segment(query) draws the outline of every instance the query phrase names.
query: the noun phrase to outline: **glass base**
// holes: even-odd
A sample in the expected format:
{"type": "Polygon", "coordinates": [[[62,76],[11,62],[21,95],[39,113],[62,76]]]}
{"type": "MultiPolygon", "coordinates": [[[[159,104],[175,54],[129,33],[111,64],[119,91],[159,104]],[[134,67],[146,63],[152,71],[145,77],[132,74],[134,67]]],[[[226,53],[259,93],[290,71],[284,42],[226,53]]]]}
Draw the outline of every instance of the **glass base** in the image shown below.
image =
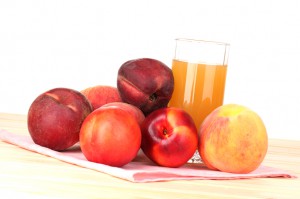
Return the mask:
{"type": "Polygon", "coordinates": [[[198,151],[197,149],[193,156],[188,162],[189,163],[202,163],[201,157],[200,156],[198,151]]]}

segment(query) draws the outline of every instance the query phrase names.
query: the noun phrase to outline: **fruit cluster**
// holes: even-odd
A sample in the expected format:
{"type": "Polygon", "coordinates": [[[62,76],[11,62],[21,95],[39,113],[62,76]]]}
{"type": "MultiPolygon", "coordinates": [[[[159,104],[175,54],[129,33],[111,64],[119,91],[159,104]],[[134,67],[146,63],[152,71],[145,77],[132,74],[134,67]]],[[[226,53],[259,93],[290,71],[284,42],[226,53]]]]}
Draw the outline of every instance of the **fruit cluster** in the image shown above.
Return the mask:
{"type": "Polygon", "coordinates": [[[59,151],[65,150],[79,142],[82,151],[87,160],[98,163],[120,167],[130,162],[136,157],[140,148],[148,158],[158,165],[168,167],[179,167],[187,163],[194,153],[198,149],[204,163],[208,168],[223,171],[237,173],[247,173],[252,171],[260,165],[266,155],[268,143],[266,129],[261,119],[256,113],[245,107],[231,104],[221,106],[212,112],[198,129],[190,115],[182,109],[168,106],[174,87],[174,79],[172,70],[163,63],[157,60],[148,58],[129,60],[120,66],[117,76],[117,87],[101,85],[91,87],[78,91],[68,88],[55,88],[39,95],[32,103],[28,112],[28,130],[35,143],[48,148],[59,151]]]}

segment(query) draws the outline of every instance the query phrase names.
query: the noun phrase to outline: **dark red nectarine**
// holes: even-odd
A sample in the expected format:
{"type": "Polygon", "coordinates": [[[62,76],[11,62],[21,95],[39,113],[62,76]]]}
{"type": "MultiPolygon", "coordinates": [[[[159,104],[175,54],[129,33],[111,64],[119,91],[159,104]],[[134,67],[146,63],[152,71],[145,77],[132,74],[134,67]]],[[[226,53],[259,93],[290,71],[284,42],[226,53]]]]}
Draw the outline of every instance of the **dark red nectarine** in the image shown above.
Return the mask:
{"type": "Polygon", "coordinates": [[[166,107],[172,95],[174,87],[174,79],[172,71],[169,67],[160,61],[154,59],[148,58],[141,58],[128,61],[121,65],[118,71],[117,86],[121,97],[123,101],[134,105],[141,109],[146,116],[153,111],[160,108],[166,107]]]}
{"type": "Polygon", "coordinates": [[[78,91],[67,88],[55,88],[39,95],[32,103],[29,109],[27,121],[29,133],[35,143],[48,148],[59,151],[64,150],[72,146],[79,141],[79,133],[82,123],[87,115],[91,113],[92,108],[85,96],[78,91]]]}

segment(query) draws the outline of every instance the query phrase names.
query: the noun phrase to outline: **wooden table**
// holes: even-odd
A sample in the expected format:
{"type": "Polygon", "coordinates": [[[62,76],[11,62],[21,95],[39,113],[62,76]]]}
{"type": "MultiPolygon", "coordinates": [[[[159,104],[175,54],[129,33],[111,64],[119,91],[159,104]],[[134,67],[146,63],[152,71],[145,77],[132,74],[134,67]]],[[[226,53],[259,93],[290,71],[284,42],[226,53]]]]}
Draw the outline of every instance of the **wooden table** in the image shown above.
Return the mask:
{"type": "MultiPolygon", "coordinates": [[[[13,145],[5,143],[0,141],[0,198],[83,198],[87,199],[94,198],[198,198],[293,198],[300,198],[300,178],[286,179],[288,178],[267,178],[236,180],[201,180],[179,181],[160,182],[150,183],[134,183],[112,177],[106,174],[66,163],[43,155],[25,150],[13,145]]],[[[270,139],[268,153],[263,163],[265,165],[287,170],[300,177],[300,141],[270,139]]],[[[4,129],[17,134],[28,134],[25,115],[0,113],[0,129],[4,129]]]]}

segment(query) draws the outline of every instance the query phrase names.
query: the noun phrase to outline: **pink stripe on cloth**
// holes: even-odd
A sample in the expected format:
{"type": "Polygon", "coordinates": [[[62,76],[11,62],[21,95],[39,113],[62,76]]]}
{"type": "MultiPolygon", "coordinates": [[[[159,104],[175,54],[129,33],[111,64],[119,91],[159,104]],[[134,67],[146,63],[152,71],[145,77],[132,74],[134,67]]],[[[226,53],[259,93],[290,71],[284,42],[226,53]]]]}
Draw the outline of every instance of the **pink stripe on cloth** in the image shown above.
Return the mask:
{"type": "Polygon", "coordinates": [[[79,144],[63,152],[58,152],[38,145],[33,142],[30,136],[22,136],[11,133],[5,130],[0,130],[0,140],[18,146],[22,148],[64,161],[64,162],[76,165],[108,174],[112,176],[134,182],[154,182],[159,181],[182,180],[194,180],[198,179],[223,180],[235,179],[258,178],[273,178],[277,177],[286,178],[296,178],[296,176],[283,170],[265,166],[261,166],[253,172],[246,174],[236,174],[217,171],[209,170],[202,164],[187,164],[179,168],[170,168],[158,166],[154,164],[146,158],[142,152],[139,153],[137,157],[133,161],[122,167],[113,167],[102,164],[87,161],[80,149],[79,144]]]}

